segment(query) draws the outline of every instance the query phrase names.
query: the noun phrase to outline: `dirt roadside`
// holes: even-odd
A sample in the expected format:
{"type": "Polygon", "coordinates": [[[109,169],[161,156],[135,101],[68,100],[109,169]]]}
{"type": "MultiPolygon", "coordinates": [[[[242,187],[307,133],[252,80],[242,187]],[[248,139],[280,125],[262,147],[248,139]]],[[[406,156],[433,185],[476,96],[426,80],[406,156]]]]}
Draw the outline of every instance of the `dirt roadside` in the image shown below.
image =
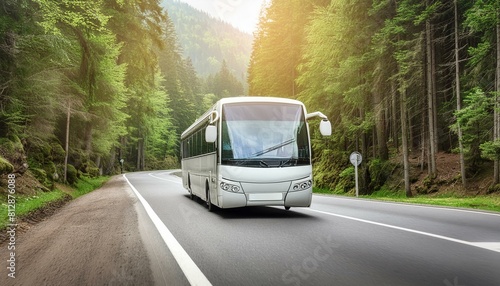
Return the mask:
{"type": "Polygon", "coordinates": [[[123,177],[117,175],[101,188],[69,203],[48,219],[37,224],[24,233],[16,234],[15,255],[15,279],[9,277],[9,261],[11,252],[6,241],[0,245],[0,285],[151,285],[156,284],[149,256],[150,250],[144,243],[140,230],[145,226],[139,226],[138,219],[137,200],[129,190],[129,187],[123,177]]]}

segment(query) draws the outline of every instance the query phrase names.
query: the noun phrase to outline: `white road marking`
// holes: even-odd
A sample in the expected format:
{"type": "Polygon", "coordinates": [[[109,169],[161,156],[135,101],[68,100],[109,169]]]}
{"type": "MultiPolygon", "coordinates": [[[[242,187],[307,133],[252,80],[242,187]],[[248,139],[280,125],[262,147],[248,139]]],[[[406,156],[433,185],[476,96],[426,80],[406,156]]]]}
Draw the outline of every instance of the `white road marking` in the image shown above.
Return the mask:
{"type": "MultiPolygon", "coordinates": [[[[171,182],[179,184],[182,184],[182,181],[177,180],[173,180],[159,177],[154,175],[151,173],[148,174],[148,175],[154,178],[162,180],[171,182]]],[[[169,174],[171,173],[166,173],[169,174]]]]}
{"type": "Polygon", "coordinates": [[[149,204],[129,181],[125,174],[123,176],[142,204],[150,218],[158,230],[161,236],[177,262],[187,279],[191,285],[212,285],[206,277],[201,271],[169,230],[153,210],[149,204]]]}
{"type": "Polygon", "coordinates": [[[454,242],[466,245],[477,247],[488,250],[498,252],[500,253],[500,243],[475,243],[457,239],[440,235],[430,233],[396,226],[362,219],[343,215],[322,211],[309,208],[305,208],[303,209],[319,213],[351,220],[380,226],[399,230],[408,232],[427,236],[445,240],[454,242]]]}
{"type": "Polygon", "coordinates": [[[500,252],[500,242],[476,242],[472,244],[477,245],[475,246],[483,248],[498,252],[500,252]]]}
{"type": "Polygon", "coordinates": [[[410,206],[416,208],[429,208],[448,211],[464,212],[484,215],[495,216],[500,217],[500,213],[488,212],[489,211],[471,210],[444,206],[434,205],[427,205],[401,202],[383,201],[372,199],[365,199],[345,197],[337,196],[314,194],[316,196],[325,197],[333,199],[348,200],[361,202],[365,202],[385,204],[390,204],[402,206],[410,206]]]}

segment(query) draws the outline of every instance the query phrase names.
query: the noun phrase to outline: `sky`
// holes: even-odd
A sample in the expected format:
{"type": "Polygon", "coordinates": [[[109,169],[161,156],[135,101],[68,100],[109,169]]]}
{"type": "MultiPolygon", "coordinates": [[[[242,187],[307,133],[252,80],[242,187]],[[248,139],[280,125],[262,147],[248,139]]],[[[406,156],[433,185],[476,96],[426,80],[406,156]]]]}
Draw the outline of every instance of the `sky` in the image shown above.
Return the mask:
{"type": "Polygon", "coordinates": [[[256,28],[262,3],[269,0],[181,0],[179,1],[187,3],[195,8],[206,12],[213,16],[231,24],[242,31],[252,34],[256,28]]]}

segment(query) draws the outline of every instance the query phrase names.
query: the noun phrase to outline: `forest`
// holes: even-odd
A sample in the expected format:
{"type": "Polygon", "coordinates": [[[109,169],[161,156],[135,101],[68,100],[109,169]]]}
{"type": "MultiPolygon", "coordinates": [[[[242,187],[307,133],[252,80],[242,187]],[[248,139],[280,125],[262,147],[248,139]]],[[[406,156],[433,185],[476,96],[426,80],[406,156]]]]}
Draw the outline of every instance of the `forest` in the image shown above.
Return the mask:
{"type": "Polygon", "coordinates": [[[223,58],[218,70],[207,79],[199,77],[194,68],[191,59],[183,57],[175,29],[171,19],[159,0],[97,0],[93,1],[53,0],[5,0],[0,3],[0,174],[24,173],[27,169],[47,187],[55,180],[73,184],[79,175],[94,176],[119,173],[123,169],[127,171],[174,168],[179,166],[179,138],[182,131],[219,98],[235,93],[243,94],[243,84],[232,74],[223,58]]]}
{"type": "Polygon", "coordinates": [[[212,76],[220,70],[223,61],[226,61],[228,67],[231,72],[238,80],[244,84],[246,83],[247,66],[249,61],[253,39],[252,35],[242,32],[229,24],[218,19],[212,17],[205,12],[197,10],[189,5],[183,2],[172,0],[164,0],[162,4],[168,11],[170,17],[175,27],[179,44],[182,48],[184,57],[190,58],[199,77],[204,78],[212,76]]]}
{"type": "Polygon", "coordinates": [[[400,179],[399,188],[404,190],[407,196],[412,196],[411,184],[416,181],[415,166],[425,174],[424,184],[429,188],[440,183],[437,165],[438,154],[455,154],[459,162],[452,183],[466,189],[470,181],[486,170],[491,181],[488,193],[498,191],[500,148],[500,2],[493,0],[464,1],[408,0],[310,0],[274,0],[260,15],[259,29],[255,34],[248,76],[249,93],[253,95],[275,95],[303,100],[309,109],[320,110],[329,116],[334,130],[331,139],[315,138],[313,142],[315,181],[317,186],[339,191],[352,189],[353,169],[348,160],[351,151],[358,151],[365,157],[361,169],[360,188],[366,195],[377,190],[386,183],[388,177],[397,175],[400,179]]]}
{"type": "MultiPolygon", "coordinates": [[[[247,74],[248,95],[275,96],[299,99],[312,111],[319,110],[328,115],[333,125],[333,136],[323,139],[313,125],[313,157],[316,187],[345,192],[353,188],[353,169],[348,160],[351,151],[358,151],[365,157],[360,167],[362,192],[368,194],[380,189],[393,177],[397,182],[395,186],[411,197],[417,174],[425,174],[425,193],[440,183],[439,154],[455,154],[460,161],[452,182],[466,189],[480,173],[488,172],[489,192],[498,192],[500,180],[500,4],[497,0],[455,1],[379,0],[272,0],[262,9],[252,48],[247,74]]],[[[219,98],[243,94],[244,89],[240,74],[233,75],[232,59],[218,59],[221,67],[205,78],[196,73],[192,59],[184,56],[172,18],[159,0],[4,0],[0,5],[0,173],[19,172],[27,168],[41,181],[48,184],[53,180],[72,182],[77,174],[95,175],[120,173],[120,160],[127,171],[179,167],[179,135],[198,115],[219,98]]]]}

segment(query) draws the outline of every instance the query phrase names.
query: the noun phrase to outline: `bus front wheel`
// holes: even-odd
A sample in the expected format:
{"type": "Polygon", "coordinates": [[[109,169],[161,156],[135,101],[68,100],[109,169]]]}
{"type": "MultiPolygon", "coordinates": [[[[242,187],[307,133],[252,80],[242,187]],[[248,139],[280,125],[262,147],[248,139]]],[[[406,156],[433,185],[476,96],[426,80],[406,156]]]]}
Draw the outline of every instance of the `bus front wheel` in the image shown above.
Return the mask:
{"type": "Polygon", "coordinates": [[[285,206],[285,210],[290,210],[291,207],[289,206],[285,206]]]}
{"type": "Polygon", "coordinates": [[[212,212],[214,209],[214,207],[212,203],[211,204],[210,191],[208,184],[207,182],[206,191],[206,196],[207,202],[206,200],[207,207],[209,212],[212,212]]]}
{"type": "Polygon", "coordinates": [[[190,199],[193,200],[195,199],[195,195],[193,193],[191,185],[190,175],[188,175],[188,188],[190,196],[190,199]]]}

